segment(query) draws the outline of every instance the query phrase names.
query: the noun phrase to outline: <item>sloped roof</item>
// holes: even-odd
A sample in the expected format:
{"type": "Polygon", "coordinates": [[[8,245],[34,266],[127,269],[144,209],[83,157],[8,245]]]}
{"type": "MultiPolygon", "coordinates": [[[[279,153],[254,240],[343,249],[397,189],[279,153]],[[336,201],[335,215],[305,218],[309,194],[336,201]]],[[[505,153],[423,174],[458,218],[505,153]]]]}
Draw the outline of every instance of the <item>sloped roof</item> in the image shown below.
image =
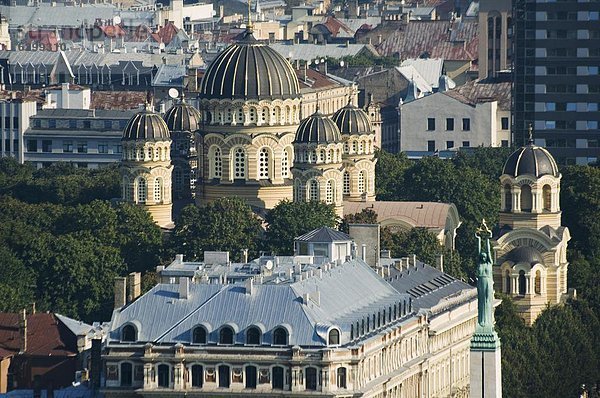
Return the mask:
{"type": "Polygon", "coordinates": [[[390,267],[390,276],[386,279],[398,292],[409,294],[413,299],[415,309],[420,310],[429,310],[447,300],[457,296],[464,292],[466,300],[476,299],[477,289],[433,267],[417,261],[417,264],[399,270],[394,267],[390,267]]]}
{"type": "Polygon", "coordinates": [[[464,103],[472,105],[486,102],[497,101],[499,109],[509,111],[511,106],[511,81],[499,81],[492,79],[485,79],[481,80],[475,80],[464,84],[453,90],[446,91],[443,93],[464,103]]]}
{"type": "MultiPolygon", "coordinates": [[[[48,313],[27,314],[27,347],[26,354],[40,356],[73,356],[77,354],[76,338],[70,330],[52,314],[48,313]]],[[[21,314],[11,313],[0,313],[0,349],[17,353],[19,352],[21,344],[21,335],[19,327],[21,314]]]]}
{"type": "Polygon", "coordinates": [[[401,63],[401,67],[406,66],[412,66],[423,78],[427,83],[427,84],[433,88],[437,88],[439,84],[439,79],[442,74],[443,68],[443,59],[437,58],[429,58],[425,59],[417,58],[413,58],[405,60],[401,63]]]}
{"type": "Polygon", "coordinates": [[[295,241],[310,242],[314,242],[325,243],[340,241],[351,241],[352,239],[350,236],[340,231],[338,231],[328,227],[322,227],[309,232],[299,237],[295,238],[295,241]]]}
{"type": "Polygon", "coordinates": [[[356,56],[364,51],[378,56],[377,50],[370,44],[328,44],[324,45],[314,44],[299,44],[277,43],[273,43],[269,45],[283,56],[292,60],[302,60],[307,61],[326,56],[338,59],[347,56],[356,56]]]}
{"type": "MultiPolygon", "coordinates": [[[[276,283],[254,284],[252,294],[247,294],[243,284],[191,284],[188,299],[178,299],[178,284],[159,284],[134,302],[123,308],[114,312],[109,335],[109,343],[119,341],[121,327],[128,323],[136,325],[139,335],[138,341],[151,341],[159,343],[190,343],[192,329],[201,323],[209,329],[208,343],[217,343],[219,328],[225,325],[233,327],[236,333],[235,342],[243,344],[245,331],[250,325],[260,325],[264,332],[263,341],[268,344],[272,341],[270,332],[276,327],[283,325],[290,330],[289,345],[310,346],[325,346],[326,342],[319,331],[328,326],[340,327],[342,344],[349,344],[351,325],[371,314],[398,304],[407,309],[406,316],[410,316],[410,303],[407,295],[400,293],[376,274],[367,264],[360,260],[353,260],[321,272],[322,276],[316,275],[291,283],[276,283]],[[320,294],[319,305],[312,301],[303,304],[301,299],[306,293],[314,294],[317,290],[320,294]]],[[[399,319],[391,322],[403,321],[399,319]]]]}
{"type": "Polygon", "coordinates": [[[452,204],[433,202],[411,202],[389,201],[361,202],[352,202],[344,201],[344,210],[345,214],[353,214],[358,213],[367,208],[371,209],[377,213],[378,221],[382,222],[389,219],[399,219],[404,221],[415,227],[434,228],[445,228],[449,213],[454,205],[452,204]]]}
{"type": "Polygon", "coordinates": [[[412,21],[396,31],[380,44],[377,49],[381,55],[392,56],[399,52],[400,59],[417,58],[439,58],[447,60],[475,61],[478,56],[478,47],[477,32],[478,26],[476,21],[453,21],[441,20],[439,21],[412,21]]]}
{"type": "Polygon", "coordinates": [[[430,93],[434,90],[432,87],[415,68],[413,65],[409,65],[405,66],[395,67],[409,82],[412,81],[416,86],[418,90],[422,93],[430,93]]]}

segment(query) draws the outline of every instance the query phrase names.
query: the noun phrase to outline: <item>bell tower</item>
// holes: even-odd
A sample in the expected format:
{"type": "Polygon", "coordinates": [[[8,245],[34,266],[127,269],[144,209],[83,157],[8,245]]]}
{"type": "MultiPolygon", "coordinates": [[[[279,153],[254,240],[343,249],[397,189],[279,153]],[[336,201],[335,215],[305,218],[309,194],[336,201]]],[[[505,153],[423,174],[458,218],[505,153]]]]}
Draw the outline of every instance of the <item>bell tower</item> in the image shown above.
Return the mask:
{"type": "Polygon", "coordinates": [[[568,228],[561,225],[561,213],[559,200],[561,175],[554,159],[547,150],[534,144],[530,127],[528,143],[511,154],[506,162],[500,179],[501,187],[501,210],[499,216],[499,228],[495,237],[494,248],[495,256],[494,277],[496,290],[507,294],[513,298],[520,314],[528,324],[532,324],[547,305],[561,303],[566,296],[567,290],[567,274],[568,264],[566,255],[567,247],[570,236],[568,228]]]}

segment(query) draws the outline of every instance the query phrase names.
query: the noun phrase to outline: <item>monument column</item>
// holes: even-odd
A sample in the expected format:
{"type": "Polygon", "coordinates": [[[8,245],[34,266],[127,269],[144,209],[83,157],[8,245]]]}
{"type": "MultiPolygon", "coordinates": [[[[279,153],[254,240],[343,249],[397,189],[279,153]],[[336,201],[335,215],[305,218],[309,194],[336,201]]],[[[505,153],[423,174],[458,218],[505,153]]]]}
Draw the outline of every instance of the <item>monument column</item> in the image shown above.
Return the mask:
{"type": "Polygon", "coordinates": [[[491,232],[483,219],[482,225],[477,232],[479,247],[477,290],[478,294],[478,323],[471,341],[470,358],[470,398],[502,398],[501,357],[500,341],[494,327],[494,296],[492,270],[492,261],[490,245],[491,232]]]}

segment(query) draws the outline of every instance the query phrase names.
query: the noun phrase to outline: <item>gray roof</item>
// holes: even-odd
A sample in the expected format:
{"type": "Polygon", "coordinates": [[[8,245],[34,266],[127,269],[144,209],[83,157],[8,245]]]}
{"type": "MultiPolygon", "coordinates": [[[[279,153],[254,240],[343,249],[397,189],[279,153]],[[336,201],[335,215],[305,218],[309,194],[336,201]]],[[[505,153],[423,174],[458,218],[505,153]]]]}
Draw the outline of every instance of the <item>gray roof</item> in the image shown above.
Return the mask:
{"type": "Polygon", "coordinates": [[[129,110],[106,110],[100,109],[96,110],[92,109],[76,109],[60,108],[58,109],[44,109],[40,110],[32,118],[46,118],[50,117],[55,118],[88,118],[129,119],[135,114],[135,111],[129,110]]]}
{"type": "Polygon", "coordinates": [[[335,112],[332,118],[343,135],[354,135],[371,134],[373,131],[370,119],[369,118],[365,111],[349,103],[349,104],[335,112]]]}
{"type": "Polygon", "coordinates": [[[466,300],[471,300],[476,293],[476,289],[468,284],[450,276],[433,267],[417,261],[417,265],[412,265],[399,270],[394,267],[390,267],[390,275],[386,280],[396,289],[400,292],[409,294],[413,299],[413,303],[415,310],[431,310],[454,297],[460,296],[464,291],[466,300]]]}
{"type": "Polygon", "coordinates": [[[517,263],[526,263],[532,265],[539,263],[543,264],[543,257],[541,253],[535,248],[526,246],[518,247],[511,250],[503,256],[505,260],[511,261],[516,264],[517,263]]]}
{"type": "Polygon", "coordinates": [[[550,153],[544,148],[534,145],[532,141],[527,145],[518,149],[510,155],[504,166],[503,173],[515,177],[522,175],[530,175],[538,178],[544,175],[551,175],[557,178],[560,174],[556,162],[550,153]]]}
{"type": "Polygon", "coordinates": [[[153,79],[152,84],[154,86],[169,87],[173,87],[184,88],[184,78],[186,75],[186,67],[183,65],[170,65],[164,64],[159,67],[157,72],[153,79]]]}
{"type": "Polygon", "coordinates": [[[301,121],[295,136],[294,143],[319,144],[324,144],[341,142],[342,140],[340,132],[336,124],[328,117],[324,115],[318,110],[316,112],[301,121]]]}
{"type": "Polygon", "coordinates": [[[116,9],[115,6],[108,4],[81,4],[81,6],[64,6],[59,3],[55,6],[46,3],[42,3],[37,7],[25,6],[0,6],[0,13],[8,18],[9,26],[14,27],[32,26],[37,27],[76,27],[85,24],[91,25],[98,19],[111,20],[116,9]]]}
{"type": "MultiPolygon", "coordinates": [[[[232,327],[236,333],[235,343],[243,344],[245,331],[250,325],[258,326],[263,332],[263,344],[270,344],[272,340],[271,332],[277,327],[287,328],[289,336],[289,345],[310,346],[327,346],[326,337],[328,329],[335,326],[341,330],[341,345],[352,345],[359,341],[356,335],[351,339],[351,330],[357,323],[385,310],[389,317],[391,308],[398,308],[398,315],[380,326],[377,331],[383,331],[388,325],[401,322],[412,315],[409,296],[400,293],[375,273],[367,264],[360,260],[352,260],[343,264],[324,268],[319,273],[288,283],[254,284],[251,295],[247,293],[243,284],[191,284],[188,299],[178,298],[178,284],[159,284],[134,302],[114,312],[108,339],[115,344],[120,339],[120,328],[129,323],[138,329],[138,342],[177,343],[187,344],[191,343],[191,332],[197,325],[203,325],[208,331],[208,344],[217,343],[219,329],[226,325],[232,327]],[[308,295],[319,295],[319,299],[310,298],[306,304],[302,300],[308,295]]],[[[378,333],[370,333],[359,338],[370,338],[378,333]]]]}
{"type": "Polygon", "coordinates": [[[135,114],[129,121],[123,132],[122,141],[166,141],[170,140],[170,132],[164,120],[159,114],[147,110],[135,114]]]}
{"type": "Polygon", "coordinates": [[[324,45],[312,44],[299,44],[273,43],[268,45],[278,52],[284,57],[293,60],[298,60],[311,61],[317,58],[326,57],[336,58],[337,59],[348,56],[355,56],[364,51],[377,55],[379,55],[372,45],[366,44],[328,44],[324,45]]]}
{"type": "Polygon", "coordinates": [[[72,333],[76,336],[86,335],[95,328],[94,327],[81,321],[76,320],[56,313],[55,315],[72,333]]]}
{"type": "Polygon", "coordinates": [[[350,236],[340,231],[338,231],[328,227],[322,227],[311,231],[299,237],[295,238],[295,241],[312,242],[317,242],[321,243],[328,242],[351,241],[352,239],[350,236]]]}

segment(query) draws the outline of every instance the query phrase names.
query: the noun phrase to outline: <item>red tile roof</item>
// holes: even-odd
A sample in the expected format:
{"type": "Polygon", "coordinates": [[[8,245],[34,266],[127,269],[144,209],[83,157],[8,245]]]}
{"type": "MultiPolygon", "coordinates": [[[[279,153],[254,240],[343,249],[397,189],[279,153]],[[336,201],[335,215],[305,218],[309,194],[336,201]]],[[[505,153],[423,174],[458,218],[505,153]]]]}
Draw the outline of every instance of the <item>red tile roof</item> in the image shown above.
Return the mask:
{"type": "Polygon", "coordinates": [[[103,26],[98,26],[99,29],[103,32],[105,36],[113,38],[126,36],[126,32],[118,25],[105,25],[103,26]]]}
{"type": "Polygon", "coordinates": [[[306,82],[305,79],[305,69],[297,69],[295,70],[298,77],[301,89],[318,89],[328,87],[341,86],[336,81],[331,79],[324,74],[311,68],[307,68],[306,73],[306,82]]]}
{"type": "Polygon", "coordinates": [[[155,41],[159,43],[169,44],[178,33],[178,28],[171,22],[170,22],[159,29],[157,33],[152,33],[152,36],[155,41]]]}
{"type": "MultiPolygon", "coordinates": [[[[76,336],[52,314],[46,313],[36,313],[27,316],[27,347],[26,354],[38,356],[77,356],[76,336]]],[[[12,313],[0,313],[0,348],[6,352],[18,353],[21,346],[21,335],[19,327],[20,321],[20,314],[12,313]]]]}
{"type": "Polygon", "coordinates": [[[469,82],[452,90],[443,93],[464,103],[472,105],[485,102],[498,101],[498,108],[504,110],[510,110],[511,104],[511,81],[496,81],[492,79],[486,79],[482,80],[477,80],[469,82]]]}
{"type": "Polygon", "coordinates": [[[411,21],[392,34],[377,47],[380,54],[390,56],[399,53],[401,59],[418,58],[426,55],[431,58],[440,58],[447,60],[476,61],[478,54],[478,47],[477,32],[478,26],[476,21],[411,21]]]}

